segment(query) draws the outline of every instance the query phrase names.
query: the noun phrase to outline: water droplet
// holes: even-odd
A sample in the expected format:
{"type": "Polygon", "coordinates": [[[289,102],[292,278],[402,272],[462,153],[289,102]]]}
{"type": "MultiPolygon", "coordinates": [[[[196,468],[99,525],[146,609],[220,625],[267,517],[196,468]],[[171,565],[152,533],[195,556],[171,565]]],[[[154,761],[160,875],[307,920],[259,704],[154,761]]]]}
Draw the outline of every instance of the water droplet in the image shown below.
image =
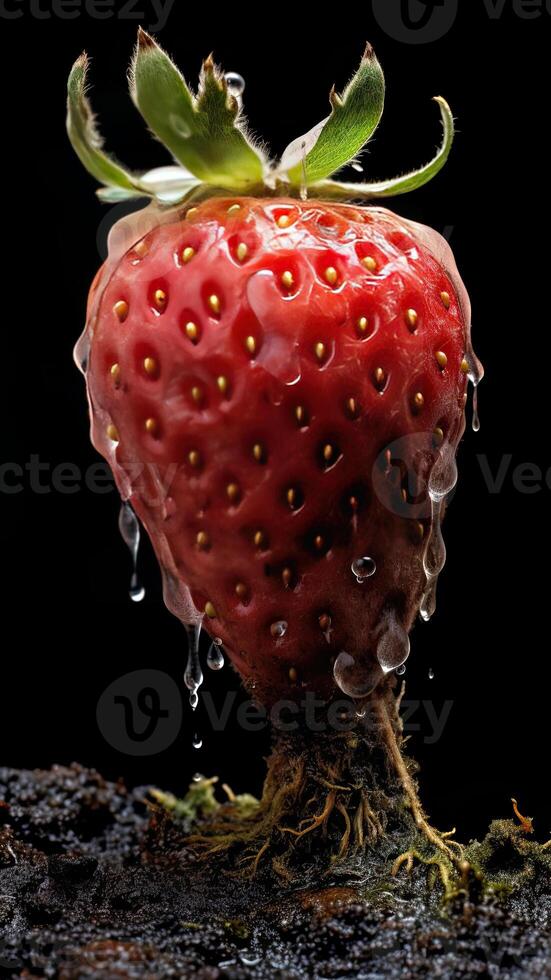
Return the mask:
{"type": "Polygon", "coordinates": [[[440,501],[450,493],[457,484],[458,474],[454,447],[448,443],[443,446],[439,456],[430,474],[428,485],[429,495],[432,501],[440,501]]]}
{"type": "Polygon", "coordinates": [[[79,339],[74,349],[74,359],[77,366],[81,372],[85,375],[88,368],[90,349],[90,338],[88,328],[86,329],[79,339]]]}
{"type": "Polygon", "coordinates": [[[137,603],[142,601],[145,596],[145,589],[139,580],[137,574],[133,573],[130,584],[129,595],[132,601],[137,603]]]}
{"type": "Polygon", "coordinates": [[[192,776],[192,782],[197,783],[201,782],[204,778],[203,774],[202,774],[198,772],[192,776]]]}
{"type": "Polygon", "coordinates": [[[286,634],[288,626],[287,622],[282,620],[272,623],[270,629],[271,635],[275,638],[282,638],[286,634]]]}
{"type": "Polygon", "coordinates": [[[435,672],[433,668],[431,668],[433,667],[429,668],[428,675],[429,680],[430,680],[434,679],[435,675],[435,672]]]}
{"type": "Polygon", "coordinates": [[[436,578],[429,582],[421,600],[420,611],[421,619],[425,622],[429,622],[436,610],[436,602],[437,580],[436,578]]]}
{"type": "Polygon", "coordinates": [[[431,530],[425,553],[423,557],[423,566],[428,581],[438,576],[444,567],[446,559],[446,550],[441,529],[441,501],[433,501],[432,506],[432,521],[431,530]]]}
{"type": "Polygon", "coordinates": [[[262,961],[262,957],[260,955],[256,955],[250,951],[246,950],[239,953],[239,958],[242,964],[246,966],[253,966],[258,965],[262,961]]]}
{"type": "Polygon", "coordinates": [[[423,560],[423,565],[426,577],[426,587],[420,605],[420,616],[426,622],[430,620],[436,610],[436,594],[438,577],[445,564],[446,558],[446,550],[441,529],[441,522],[442,502],[445,495],[437,496],[433,493],[429,482],[429,491],[431,499],[431,529],[423,560]]]}
{"type": "Polygon", "coordinates": [[[480,429],[480,420],[478,408],[478,390],[475,386],[473,390],[472,407],[472,428],[474,432],[478,432],[480,429]]]}
{"type": "Polygon", "coordinates": [[[351,166],[356,172],[363,173],[363,168],[362,164],[356,161],[351,162],[351,166]]]}
{"type": "Polygon", "coordinates": [[[366,657],[363,663],[345,651],[341,651],[335,661],[333,671],[335,682],[341,691],[349,697],[356,699],[365,697],[373,691],[382,678],[382,674],[378,665],[366,657]]]}
{"type": "Polygon", "coordinates": [[[194,749],[198,750],[202,748],[203,742],[201,736],[196,733],[195,733],[193,737],[192,744],[194,749]]]}
{"type": "Polygon", "coordinates": [[[186,685],[190,693],[189,700],[192,710],[196,710],[198,703],[198,691],[203,681],[203,676],[199,656],[199,646],[202,624],[201,619],[194,627],[190,626],[185,628],[188,636],[188,656],[184,679],[186,685]]]}
{"type": "Polygon", "coordinates": [[[131,506],[128,502],[124,502],[121,506],[118,523],[120,532],[123,539],[130,552],[133,568],[130,582],[129,595],[132,601],[137,602],[142,601],[145,595],[145,589],[140,582],[137,570],[137,563],[140,540],[140,528],[138,520],[131,506]]]}
{"type": "Polygon", "coordinates": [[[404,663],[396,668],[396,674],[401,676],[405,674],[406,672],[406,667],[404,663]]]}
{"type": "Polygon", "coordinates": [[[356,578],[359,583],[362,583],[366,580],[374,575],[376,571],[376,565],[375,560],[367,556],[355,560],[351,565],[351,569],[356,578]]]}
{"type": "Polygon", "coordinates": [[[191,136],[192,132],[187,122],[177,113],[169,114],[168,121],[175,133],[185,140],[191,136]]]}
{"type": "Polygon", "coordinates": [[[410,650],[410,640],[407,632],[397,617],[396,611],[391,608],[384,612],[380,622],[374,631],[377,638],[377,658],[383,672],[387,674],[402,667],[409,656],[410,650]]]}
{"type": "Polygon", "coordinates": [[[223,668],[225,663],[223,651],[222,650],[215,640],[208,651],[207,658],[207,666],[212,670],[217,671],[223,668]]]}
{"type": "Polygon", "coordinates": [[[243,95],[245,87],[245,80],[239,73],[233,72],[227,72],[224,77],[230,94],[237,98],[243,95]]]}

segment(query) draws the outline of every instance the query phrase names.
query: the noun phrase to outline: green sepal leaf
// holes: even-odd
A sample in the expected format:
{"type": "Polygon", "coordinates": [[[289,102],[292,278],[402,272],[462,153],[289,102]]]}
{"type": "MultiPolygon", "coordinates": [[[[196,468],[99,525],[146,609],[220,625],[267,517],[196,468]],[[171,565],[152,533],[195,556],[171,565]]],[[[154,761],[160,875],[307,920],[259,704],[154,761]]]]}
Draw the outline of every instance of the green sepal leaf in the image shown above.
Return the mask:
{"type": "Polygon", "coordinates": [[[130,75],[132,98],[151,130],[171,152],[176,160],[202,181],[235,189],[262,182],[264,174],[264,161],[260,153],[248,139],[244,131],[238,102],[228,91],[224,77],[214,65],[210,57],[203,63],[198,96],[194,96],[177,68],[168,56],[150,36],[140,28],[137,47],[130,75]]]}
{"type": "Polygon", "coordinates": [[[86,94],[86,85],[88,66],[88,57],[84,52],[74,64],[68,79],[67,130],[72,146],[86,169],[101,183],[109,188],[116,188],[130,196],[144,193],[140,186],[139,178],[107,155],[103,149],[103,141],[98,131],[94,114],[86,94]]]}
{"type": "Polygon", "coordinates": [[[426,165],[408,174],[393,179],[371,183],[340,182],[331,180],[321,182],[310,189],[313,194],[317,194],[325,199],[340,200],[348,200],[355,199],[360,200],[384,198],[396,196],[418,189],[433,179],[445,165],[451,150],[455,133],[454,120],[449,105],[442,97],[437,97],[433,100],[439,104],[444,132],[443,141],[435,157],[426,165]]]}
{"type": "Polygon", "coordinates": [[[304,136],[294,141],[284,152],[279,169],[286,173],[291,183],[311,185],[332,175],[354,158],[371,137],[378,126],[384,107],[385,89],[384,74],[372,48],[368,43],[358,70],[340,96],[333,89],[330,95],[332,110],[331,114],[304,136]]]}

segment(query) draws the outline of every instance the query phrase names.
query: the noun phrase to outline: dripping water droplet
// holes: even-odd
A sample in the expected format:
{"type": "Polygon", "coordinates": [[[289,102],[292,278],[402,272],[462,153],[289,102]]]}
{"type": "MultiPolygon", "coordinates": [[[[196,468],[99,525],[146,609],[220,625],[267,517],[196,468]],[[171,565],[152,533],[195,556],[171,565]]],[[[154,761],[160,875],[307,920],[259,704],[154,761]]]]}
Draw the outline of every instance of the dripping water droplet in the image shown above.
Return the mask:
{"type": "Polygon", "coordinates": [[[137,574],[133,573],[130,584],[129,595],[132,601],[137,603],[142,601],[145,596],[145,589],[139,580],[137,574]]]}
{"type": "Polygon", "coordinates": [[[188,636],[188,656],[184,678],[185,683],[190,693],[189,700],[192,710],[196,710],[198,703],[198,691],[203,681],[203,675],[200,662],[199,653],[199,645],[202,625],[202,620],[199,620],[195,626],[186,627],[186,631],[188,636]]]}
{"type": "Polygon", "coordinates": [[[436,594],[438,577],[445,564],[446,558],[446,550],[441,529],[441,521],[442,503],[445,497],[445,492],[437,493],[432,484],[432,475],[429,484],[429,491],[431,502],[431,527],[430,534],[423,559],[423,565],[426,577],[426,585],[420,606],[420,616],[427,623],[432,617],[436,608],[436,594]]]}
{"type": "Polygon", "coordinates": [[[245,89],[245,79],[238,73],[229,71],[224,76],[230,94],[237,98],[241,97],[245,89]]]}
{"type": "Polygon", "coordinates": [[[429,680],[430,680],[434,679],[435,675],[435,672],[433,668],[431,668],[433,667],[429,668],[428,675],[429,680]]]}
{"type": "Polygon", "coordinates": [[[437,579],[435,578],[429,582],[421,600],[420,611],[421,619],[425,622],[429,622],[436,610],[436,601],[437,579]]]}
{"type": "Polygon", "coordinates": [[[394,670],[399,671],[403,666],[408,658],[410,651],[410,642],[408,634],[399,620],[394,609],[390,608],[385,611],[375,631],[377,642],[376,656],[383,673],[387,674],[394,670]]]}
{"type": "Polygon", "coordinates": [[[195,733],[193,737],[192,744],[194,749],[198,750],[202,748],[203,742],[201,736],[196,733],[195,733]]]}
{"type": "Polygon", "coordinates": [[[480,420],[478,406],[478,390],[476,386],[473,390],[472,407],[472,428],[474,432],[478,432],[480,429],[480,420]]]}
{"type": "Polygon", "coordinates": [[[362,164],[356,161],[351,162],[351,166],[356,172],[363,173],[363,168],[362,164]]]}
{"type": "Polygon", "coordinates": [[[468,368],[467,376],[473,387],[472,408],[472,429],[477,433],[480,429],[480,422],[478,406],[478,387],[484,376],[484,372],[480,363],[477,359],[471,347],[467,352],[466,357],[468,368]]]}
{"type": "Polygon", "coordinates": [[[88,330],[88,326],[85,331],[79,339],[74,350],[74,360],[80,370],[85,376],[88,368],[90,351],[90,339],[88,330]]]}
{"type": "Polygon", "coordinates": [[[354,561],[351,566],[351,569],[356,578],[359,583],[363,583],[366,580],[374,575],[376,571],[376,564],[373,558],[366,556],[354,561]]]}
{"type": "Polygon", "coordinates": [[[366,659],[364,663],[358,661],[351,655],[345,651],[341,651],[335,660],[333,671],[335,683],[344,694],[351,698],[358,699],[365,697],[373,691],[382,677],[381,671],[376,663],[366,659]]]}
{"type": "Polygon", "coordinates": [[[197,772],[192,777],[192,782],[197,783],[201,782],[204,778],[204,777],[201,773],[197,772]]]}
{"type": "Polygon", "coordinates": [[[207,666],[212,670],[217,671],[223,668],[225,663],[223,651],[222,651],[220,643],[219,645],[215,639],[208,652],[207,657],[207,666]]]}
{"type": "Polygon", "coordinates": [[[406,667],[404,663],[396,668],[396,674],[401,676],[405,674],[406,672],[406,667]]]}
{"type": "Polygon", "coordinates": [[[130,552],[133,568],[130,582],[129,595],[132,601],[137,602],[142,601],[145,595],[145,589],[140,581],[137,570],[137,563],[140,540],[140,529],[138,520],[131,506],[128,502],[124,502],[121,506],[118,523],[120,532],[123,539],[130,552]]]}

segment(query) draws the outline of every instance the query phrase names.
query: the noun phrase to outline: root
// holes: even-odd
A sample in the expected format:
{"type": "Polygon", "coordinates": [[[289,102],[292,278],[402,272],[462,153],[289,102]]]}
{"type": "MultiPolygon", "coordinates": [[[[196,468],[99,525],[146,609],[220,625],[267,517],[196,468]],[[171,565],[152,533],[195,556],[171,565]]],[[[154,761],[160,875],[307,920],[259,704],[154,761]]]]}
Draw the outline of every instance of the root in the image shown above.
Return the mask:
{"type": "MultiPolygon", "coordinates": [[[[449,864],[462,874],[464,870],[463,851],[462,845],[452,839],[456,829],[443,833],[438,831],[430,825],[423,811],[417,790],[399,746],[386,701],[382,699],[376,706],[384,739],[393,765],[402,785],[407,801],[417,829],[427,842],[444,856],[449,864]]],[[[402,857],[417,856],[415,851],[409,851],[396,860],[400,861],[402,857]]],[[[433,862],[422,859],[425,864],[433,862]]]]}
{"type": "Polygon", "coordinates": [[[277,875],[286,879],[292,876],[290,866],[325,855],[325,866],[330,868],[363,852],[384,837],[389,812],[394,805],[394,793],[389,793],[388,773],[378,774],[372,760],[373,744],[379,737],[355,731],[348,732],[311,733],[307,732],[277,739],[268,762],[268,769],[261,800],[245,814],[240,809],[239,798],[226,788],[226,801],[186,839],[200,858],[224,854],[240,874],[255,874],[269,860],[277,875]]]}
{"type": "MultiPolygon", "coordinates": [[[[391,877],[396,877],[404,864],[407,875],[411,875],[415,861],[437,871],[444,891],[444,896],[446,900],[456,897],[462,891],[466,893],[468,889],[459,887],[453,880],[453,869],[448,858],[439,853],[428,857],[422,854],[418,850],[412,849],[401,854],[394,862],[391,869],[391,877]]],[[[465,881],[469,867],[465,861],[462,870],[461,883],[465,881]]],[[[430,886],[434,888],[434,877],[430,886]]]]}
{"type": "Polygon", "coordinates": [[[390,685],[365,704],[361,720],[354,704],[348,731],[337,731],[328,723],[324,731],[311,732],[305,724],[292,734],[276,736],[268,764],[261,800],[237,796],[224,784],[225,800],[194,823],[193,832],[185,838],[200,860],[217,857],[225,873],[251,876],[270,868],[279,877],[288,882],[312,869],[323,877],[338,868],[358,875],[368,864],[359,860],[369,852],[383,873],[401,845],[404,851],[392,863],[391,874],[395,878],[403,869],[411,874],[415,860],[427,866],[441,882],[447,897],[465,874],[463,848],[453,837],[455,831],[439,832],[431,826],[423,810],[408,763],[400,749],[403,743],[399,709],[401,693],[396,697],[390,685]]]}

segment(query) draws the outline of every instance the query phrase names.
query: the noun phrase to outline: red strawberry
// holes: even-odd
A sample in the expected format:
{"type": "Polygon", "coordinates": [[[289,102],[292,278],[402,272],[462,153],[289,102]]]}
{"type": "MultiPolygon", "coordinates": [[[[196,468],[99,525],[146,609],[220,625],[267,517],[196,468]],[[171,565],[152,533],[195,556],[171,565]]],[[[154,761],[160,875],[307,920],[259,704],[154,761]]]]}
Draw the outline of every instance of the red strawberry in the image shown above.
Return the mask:
{"type": "MultiPolygon", "coordinates": [[[[90,348],[87,375],[95,444],[111,463],[119,487],[146,526],[163,569],[168,606],[188,624],[204,615],[208,632],[221,639],[239,673],[267,700],[309,689],[330,697],[336,680],[349,694],[363,694],[408,656],[408,633],[426,591],[428,606],[444,555],[439,529],[441,501],[453,483],[455,451],[464,426],[466,372],[475,368],[468,346],[468,312],[458,279],[430,249],[424,232],[387,211],[277,197],[237,196],[214,196],[195,206],[152,215],[152,230],[120,247],[94,285],[87,338],[90,348]]],[[[151,126],[166,135],[148,97],[147,59],[167,57],[144,40],[134,69],[135,98],[151,126]]],[[[313,174],[313,194],[332,197],[352,192],[347,187],[320,180],[320,164],[311,135],[300,171],[313,174]]],[[[208,62],[195,112],[205,114],[207,97],[231,100],[220,77],[208,62]]],[[[369,50],[359,71],[376,117],[378,64],[369,50]]],[[[73,80],[70,120],[85,115],[83,63],[78,83],[73,80]]],[[[91,171],[116,184],[103,162],[90,165],[91,142],[82,151],[82,131],[72,140],[91,171]]],[[[358,79],[333,104],[333,124],[352,110],[347,95],[358,79]]],[[[289,190],[298,195],[293,150],[285,159],[289,190]]],[[[447,154],[446,144],[435,162],[415,176],[418,184],[433,174],[447,154]]],[[[164,175],[156,184],[157,198],[172,194],[164,175]]],[[[130,186],[143,190],[145,178],[130,186]]]]}
{"type": "Polygon", "coordinates": [[[111,462],[119,484],[147,528],[167,576],[190,590],[193,606],[205,615],[208,632],[220,638],[243,677],[257,682],[265,696],[305,685],[327,695],[333,685],[333,663],[340,652],[376,664],[377,627],[390,607],[407,632],[418,609],[424,582],[422,564],[431,517],[425,506],[401,498],[414,490],[385,453],[397,440],[415,436],[400,452],[402,467],[421,454],[425,479],[446,441],[455,449],[464,422],[466,329],[451,278],[403,222],[387,211],[285,201],[211,199],[175,222],[153,230],[124,255],[102,293],[96,312],[88,376],[96,446],[111,462]]]}

